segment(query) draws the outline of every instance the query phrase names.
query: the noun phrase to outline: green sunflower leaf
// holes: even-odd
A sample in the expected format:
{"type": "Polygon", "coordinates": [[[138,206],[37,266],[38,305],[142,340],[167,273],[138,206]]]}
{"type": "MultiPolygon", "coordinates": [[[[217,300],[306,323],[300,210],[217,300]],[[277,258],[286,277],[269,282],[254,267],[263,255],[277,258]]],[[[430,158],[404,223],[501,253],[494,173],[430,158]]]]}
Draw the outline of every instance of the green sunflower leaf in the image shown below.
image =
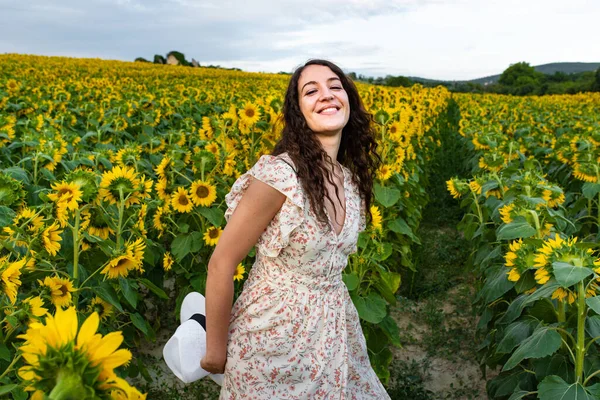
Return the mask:
{"type": "Polygon", "coordinates": [[[348,291],[351,291],[356,289],[360,283],[360,281],[357,275],[355,274],[342,274],[342,279],[346,285],[348,289],[348,291]]]}
{"type": "Polygon", "coordinates": [[[159,297],[163,299],[168,300],[169,298],[165,291],[160,288],[146,278],[140,278],[139,281],[141,283],[145,286],[151,291],[159,297]]]}
{"type": "Polygon", "coordinates": [[[520,238],[527,238],[535,235],[536,231],[525,219],[521,217],[517,217],[514,221],[508,224],[505,224],[499,227],[496,234],[498,240],[510,240],[520,238]]]}
{"type": "Polygon", "coordinates": [[[379,184],[374,184],[374,192],[376,200],[383,206],[387,208],[391,207],[399,201],[401,197],[401,192],[397,189],[391,187],[383,186],[379,184]]]}
{"type": "Polygon", "coordinates": [[[12,223],[16,214],[11,208],[3,206],[0,206],[0,226],[3,227],[8,225],[12,223]]]}
{"type": "Polygon", "coordinates": [[[561,337],[559,333],[551,327],[545,326],[539,326],[530,337],[524,340],[503,367],[502,371],[507,371],[515,367],[524,359],[537,358],[545,357],[551,355],[560,348],[561,342],[561,337]]]}
{"type": "Polygon", "coordinates": [[[504,336],[500,342],[497,349],[497,353],[509,353],[517,346],[530,336],[535,329],[539,322],[532,318],[525,318],[525,319],[517,321],[508,326],[504,332],[504,336]]]}
{"type": "Polygon", "coordinates": [[[599,192],[600,194],[600,183],[587,182],[583,184],[582,188],[582,192],[585,197],[585,198],[590,199],[594,198],[599,192]]]}
{"type": "Polygon", "coordinates": [[[586,299],[586,304],[593,310],[598,314],[600,315],[600,296],[594,296],[596,297],[591,297],[586,299]]]}
{"type": "Polygon", "coordinates": [[[567,263],[561,262],[553,262],[552,264],[554,272],[555,277],[558,283],[563,287],[567,288],[581,281],[594,273],[591,269],[583,267],[577,267],[567,263]]]}
{"type": "Polygon", "coordinates": [[[545,378],[538,386],[538,396],[540,400],[563,400],[567,399],[588,400],[594,400],[598,399],[595,387],[585,388],[579,383],[573,383],[571,384],[567,383],[561,378],[555,375],[552,375],[545,378]]]}
{"type": "Polygon", "coordinates": [[[220,209],[216,207],[206,208],[208,207],[198,207],[197,209],[199,213],[209,221],[213,226],[218,227],[222,226],[224,222],[224,212],[220,209]]]}
{"type": "Polygon", "coordinates": [[[96,294],[101,298],[109,303],[119,310],[120,312],[124,311],[120,303],[118,296],[115,291],[109,283],[104,282],[95,288],[96,294]]]}
{"type": "Polygon", "coordinates": [[[0,395],[4,395],[5,394],[10,393],[17,388],[18,388],[19,385],[15,384],[7,384],[9,385],[4,385],[0,386],[0,395]]]}
{"type": "Polygon", "coordinates": [[[359,315],[364,320],[376,324],[380,323],[385,317],[387,313],[386,306],[386,301],[378,294],[374,292],[370,292],[367,297],[359,296],[353,293],[350,294],[352,300],[357,310],[359,315]]]}
{"type": "Polygon", "coordinates": [[[402,346],[400,341],[399,328],[396,322],[390,315],[386,315],[379,325],[392,344],[398,348],[401,348],[402,346]]]}
{"type": "Polygon", "coordinates": [[[146,322],[146,320],[138,313],[132,313],[134,314],[130,314],[130,316],[131,320],[135,327],[139,329],[141,331],[146,335],[148,335],[148,328],[146,322]]]}
{"type": "Polygon", "coordinates": [[[137,307],[137,296],[136,292],[132,289],[127,279],[121,277],[119,280],[119,284],[122,292],[125,298],[134,309],[137,307]]]}

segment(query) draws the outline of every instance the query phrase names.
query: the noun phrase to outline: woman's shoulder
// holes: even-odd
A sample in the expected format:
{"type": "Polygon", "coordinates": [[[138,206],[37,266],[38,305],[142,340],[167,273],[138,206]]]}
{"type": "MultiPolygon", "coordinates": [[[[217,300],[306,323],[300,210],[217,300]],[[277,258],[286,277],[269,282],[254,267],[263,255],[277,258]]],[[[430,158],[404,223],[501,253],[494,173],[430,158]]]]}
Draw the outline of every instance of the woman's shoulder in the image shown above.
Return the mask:
{"type": "Polygon", "coordinates": [[[262,155],[256,163],[255,168],[272,172],[291,174],[296,175],[296,169],[295,164],[287,152],[276,155],[268,154],[262,155]]]}

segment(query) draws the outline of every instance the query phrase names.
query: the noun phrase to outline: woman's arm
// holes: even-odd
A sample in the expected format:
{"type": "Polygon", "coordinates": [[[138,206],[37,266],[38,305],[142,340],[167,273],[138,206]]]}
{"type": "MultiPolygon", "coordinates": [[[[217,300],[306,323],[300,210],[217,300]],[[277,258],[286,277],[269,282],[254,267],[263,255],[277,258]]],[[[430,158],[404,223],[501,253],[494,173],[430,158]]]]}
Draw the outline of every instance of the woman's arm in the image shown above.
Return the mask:
{"type": "Polygon", "coordinates": [[[206,288],[206,296],[207,353],[201,363],[202,368],[211,373],[223,373],[226,361],[226,355],[229,323],[233,301],[233,277],[236,267],[246,256],[284,203],[286,196],[270,186],[256,179],[252,179],[242,198],[228,222],[209,261],[206,288]]]}

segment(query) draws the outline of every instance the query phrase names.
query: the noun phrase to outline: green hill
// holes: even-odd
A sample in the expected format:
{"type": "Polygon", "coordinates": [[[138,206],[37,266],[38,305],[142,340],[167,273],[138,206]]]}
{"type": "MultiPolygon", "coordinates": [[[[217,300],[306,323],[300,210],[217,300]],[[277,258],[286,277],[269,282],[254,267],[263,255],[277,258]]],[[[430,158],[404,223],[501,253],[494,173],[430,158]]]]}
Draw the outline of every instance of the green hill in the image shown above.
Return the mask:
{"type": "MultiPolygon", "coordinates": [[[[600,68],[600,63],[594,63],[572,62],[573,63],[564,62],[562,63],[552,63],[534,66],[535,70],[547,74],[553,74],[557,72],[562,72],[568,74],[579,73],[583,72],[594,71],[600,68]]],[[[498,74],[481,78],[465,81],[466,82],[478,83],[483,84],[496,83],[502,74],[498,74]]]]}

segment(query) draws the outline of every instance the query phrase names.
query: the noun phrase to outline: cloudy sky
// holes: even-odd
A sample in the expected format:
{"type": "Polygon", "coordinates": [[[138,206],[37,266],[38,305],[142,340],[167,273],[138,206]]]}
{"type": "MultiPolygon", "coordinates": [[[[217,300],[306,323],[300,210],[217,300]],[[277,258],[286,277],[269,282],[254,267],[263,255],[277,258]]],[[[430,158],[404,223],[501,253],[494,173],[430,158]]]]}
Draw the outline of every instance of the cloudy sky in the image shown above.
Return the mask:
{"type": "Polygon", "coordinates": [[[248,71],[289,72],[310,58],[328,58],[347,71],[354,71],[370,76],[401,75],[440,79],[472,79],[500,73],[511,64],[522,61],[535,65],[553,62],[600,62],[597,27],[600,16],[600,0],[319,0],[0,0],[0,53],[16,53],[86,57],[132,61],[137,57],[151,58],[175,49],[202,63],[241,68],[248,71]]]}

